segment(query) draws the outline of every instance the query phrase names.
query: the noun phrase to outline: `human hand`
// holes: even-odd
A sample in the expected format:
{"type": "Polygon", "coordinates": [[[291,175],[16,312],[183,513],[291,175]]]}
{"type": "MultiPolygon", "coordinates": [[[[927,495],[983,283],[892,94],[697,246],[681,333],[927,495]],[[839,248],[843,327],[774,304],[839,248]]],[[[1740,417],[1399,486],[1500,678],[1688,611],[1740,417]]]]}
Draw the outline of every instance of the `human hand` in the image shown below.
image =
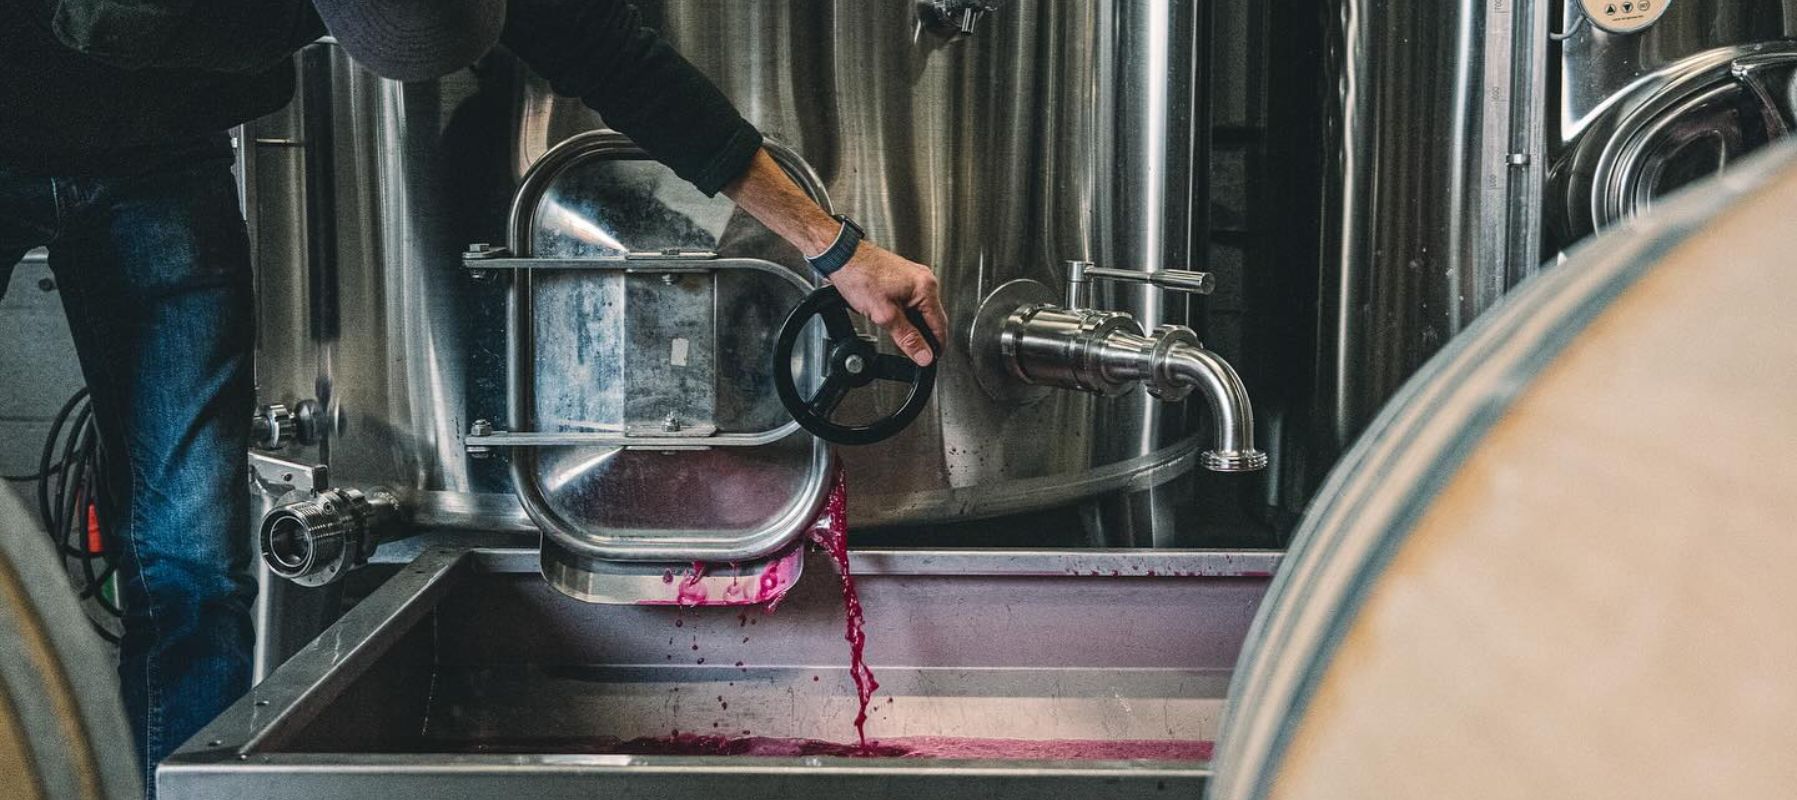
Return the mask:
{"type": "MultiPolygon", "coordinates": [[[[935,359],[928,345],[904,312],[907,308],[918,311],[939,344],[947,345],[947,319],[939,298],[939,283],[930,269],[863,240],[849,261],[831,275],[831,280],[851,307],[885,329],[899,349],[919,366],[928,366],[935,359]]],[[[743,174],[722,189],[732,200],[803,253],[812,255],[826,252],[839,238],[844,224],[819,207],[809,195],[805,195],[765,149],[757,152],[743,174]]]]}
{"type": "Polygon", "coordinates": [[[851,259],[829,277],[849,305],[885,330],[899,349],[919,366],[929,366],[935,358],[924,338],[904,313],[905,309],[917,309],[938,343],[945,347],[948,341],[946,316],[940,300],[938,280],[929,268],[906,259],[869,242],[863,241],[851,259]]]}

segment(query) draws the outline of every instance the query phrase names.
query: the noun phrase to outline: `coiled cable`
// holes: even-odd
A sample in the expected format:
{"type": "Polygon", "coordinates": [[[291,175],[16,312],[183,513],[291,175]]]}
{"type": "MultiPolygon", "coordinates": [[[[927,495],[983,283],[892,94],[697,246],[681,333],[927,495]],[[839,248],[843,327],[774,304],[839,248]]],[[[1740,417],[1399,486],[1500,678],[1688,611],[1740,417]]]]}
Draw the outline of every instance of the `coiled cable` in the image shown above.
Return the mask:
{"type": "Polygon", "coordinates": [[[70,397],[55,415],[40,456],[37,474],[3,477],[9,481],[37,481],[37,510],[65,565],[72,584],[91,622],[102,637],[116,644],[122,629],[115,554],[109,521],[109,501],[102,480],[104,455],[89,392],[85,387],[70,397]]]}

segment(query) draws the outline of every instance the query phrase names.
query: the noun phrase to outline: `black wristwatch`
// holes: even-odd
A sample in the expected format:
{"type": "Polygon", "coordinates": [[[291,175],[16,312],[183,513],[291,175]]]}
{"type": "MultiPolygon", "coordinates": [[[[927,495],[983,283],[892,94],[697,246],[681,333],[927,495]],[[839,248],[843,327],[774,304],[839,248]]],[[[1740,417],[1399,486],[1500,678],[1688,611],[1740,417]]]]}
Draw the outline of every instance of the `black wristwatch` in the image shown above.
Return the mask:
{"type": "Polygon", "coordinates": [[[807,258],[808,263],[819,274],[827,277],[845,265],[853,257],[864,237],[864,230],[846,215],[838,214],[833,217],[843,224],[834,243],[819,255],[807,258]]]}

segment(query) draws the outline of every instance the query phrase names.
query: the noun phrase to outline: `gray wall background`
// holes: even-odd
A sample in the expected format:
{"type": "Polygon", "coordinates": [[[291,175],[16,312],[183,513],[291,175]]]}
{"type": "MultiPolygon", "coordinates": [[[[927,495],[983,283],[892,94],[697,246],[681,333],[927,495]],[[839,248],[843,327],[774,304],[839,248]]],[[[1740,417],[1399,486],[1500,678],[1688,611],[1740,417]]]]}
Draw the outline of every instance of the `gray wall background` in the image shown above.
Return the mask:
{"type": "Polygon", "coordinates": [[[40,251],[29,256],[15,270],[4,298],[0,300],[0,349],[0,474],[19,475],[34,473],[51,420],[61,404],[84,384],[51,274],[40,251]]]}

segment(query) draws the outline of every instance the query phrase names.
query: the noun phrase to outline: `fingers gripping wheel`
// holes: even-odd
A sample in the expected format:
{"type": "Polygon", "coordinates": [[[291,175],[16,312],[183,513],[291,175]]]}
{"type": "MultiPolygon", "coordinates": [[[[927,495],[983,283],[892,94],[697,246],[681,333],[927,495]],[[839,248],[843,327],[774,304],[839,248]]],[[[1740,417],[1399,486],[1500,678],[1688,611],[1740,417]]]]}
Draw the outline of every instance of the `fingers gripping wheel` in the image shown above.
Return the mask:
{"type": "MultiPolygon", "coordinates": [[[[829,442],[848,445],[867,445],[883,441],[903,430],[921,413],[933,390],[937,362],[922,368],[904,356],[878,353],[873,339],[859,335],[850,320],[848,304],[836,287],[827,285],[812,292],[788,317],[779,333],[775,349],[774,384],[784,406],[804,429],[829,442]],[[843,424],[830,419],[850,393],[878,381],[909,384],[909,393],[900,408],[891,414],[866,424],[843,424]],[[808,400],[800,394],[793,370],[793,353],[809,320],[820,316],[826,333],[821,385],[808,400]]],[[[918,311],[906,308],[905,314],[935,355],[940,356],[941,347],[918,311]]]]}

